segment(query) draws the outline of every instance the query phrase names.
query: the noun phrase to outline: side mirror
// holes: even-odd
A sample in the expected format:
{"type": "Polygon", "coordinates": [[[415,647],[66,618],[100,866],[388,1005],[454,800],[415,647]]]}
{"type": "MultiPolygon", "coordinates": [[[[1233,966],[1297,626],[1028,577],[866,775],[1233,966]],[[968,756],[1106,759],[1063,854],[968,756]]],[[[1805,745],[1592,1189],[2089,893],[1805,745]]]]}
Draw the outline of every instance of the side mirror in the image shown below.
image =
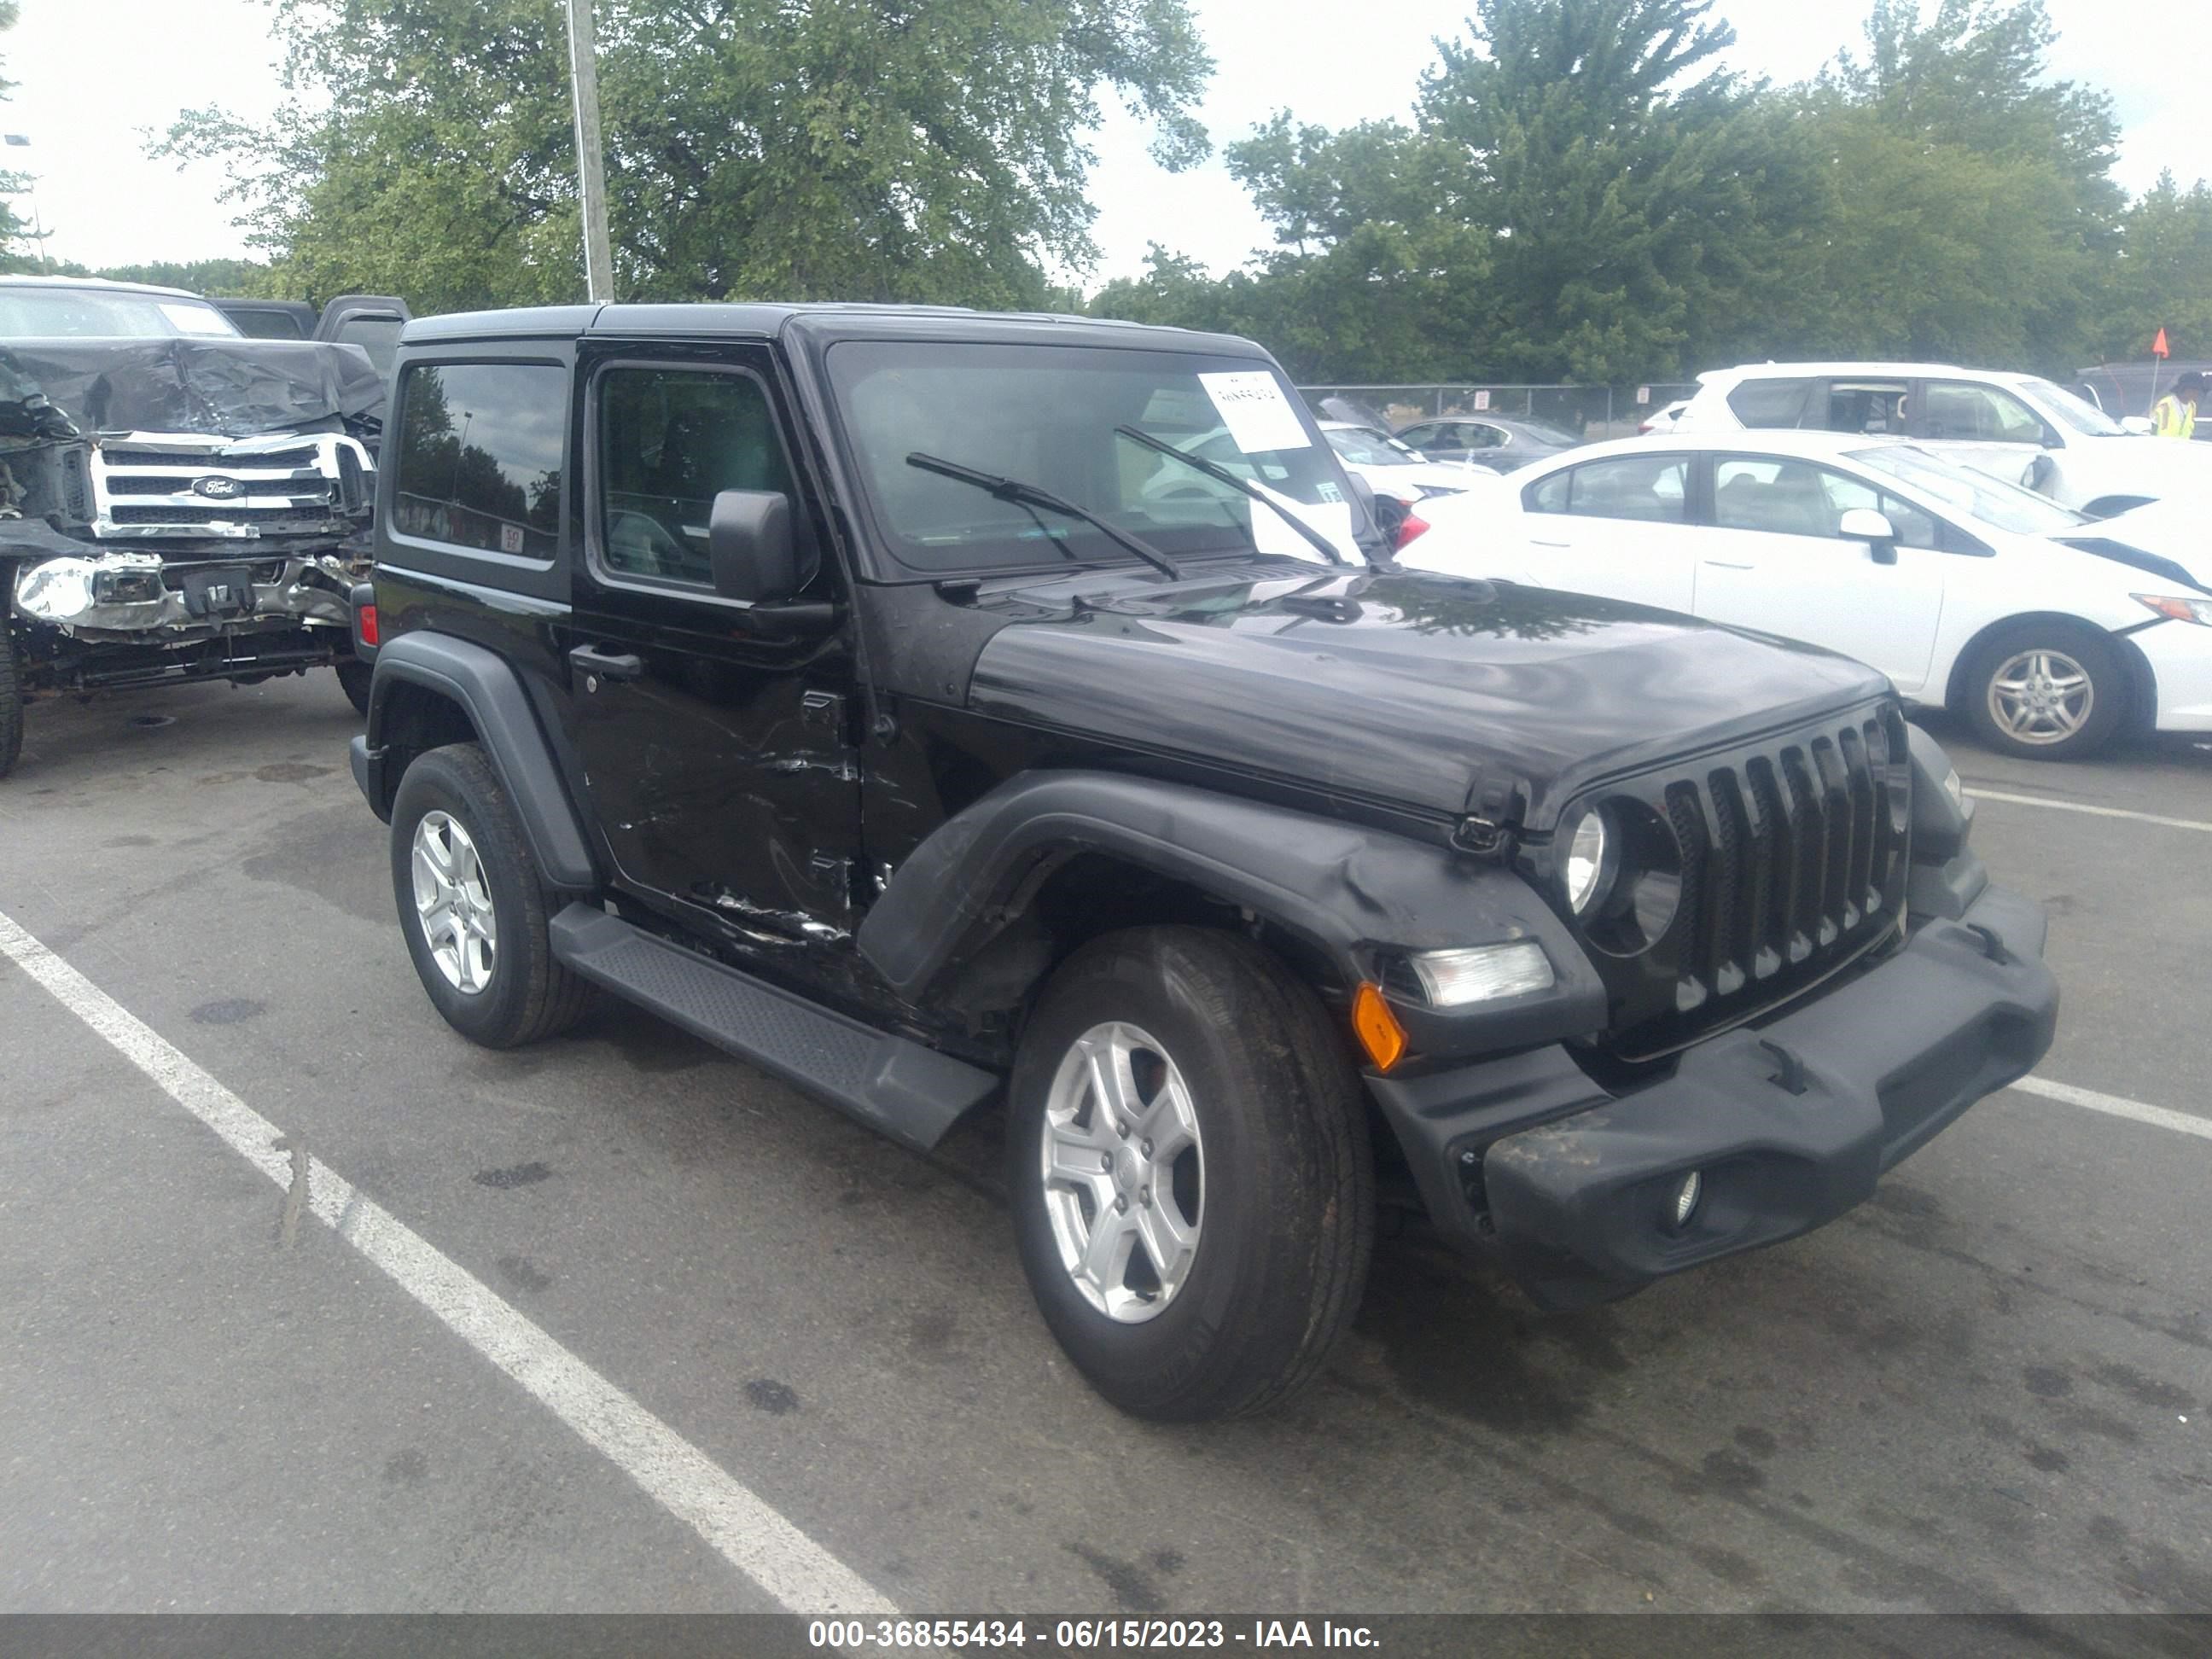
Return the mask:
{"type": "Polygon", "coordinates": [[[788,497],[780,492],[726,490],[713,498],[708,532],[708,554],[714,592],[723,598],[766,605],[789,599],[799,587],[799,573],[788,497]]]}
{"type": "Polygon", "coordinates": [[[2039,446],[2045,450],[2059,449],[2065,447],[2063,438],[2053,428],[2045,427],[2043,430],[2039,446]]]}
{"type": "Polygon", "coordinates": [[[1878,511],[1863,507],[1846,510],[1838,522],[1838,532],[1843,538],[1866,541],[1869,545],[1871,557],[1875,563],[1892,565],[1897,563],[1897,532],[1887,515],[1878,511]]]}
{"type": "Polygon", "coordinates": [[[1364,514],[1366,524],[1373,526],[1385,555],[1397,545],[1397,537],[1408,509],[1395,497],[1376,492],[1366,477],[1348,468],[1342,469],[1358,512],[1355,515],[1355,539],[1365,544],[1358,525],[1358,516],[1364,514]]]}
{"type": "Polygon", "coordinates": [[[2121,418],[2118,423],[2125,433],[2134,435],[2154,435],[2154,424],[2145,416],[2127,416],[2121,418]]]}

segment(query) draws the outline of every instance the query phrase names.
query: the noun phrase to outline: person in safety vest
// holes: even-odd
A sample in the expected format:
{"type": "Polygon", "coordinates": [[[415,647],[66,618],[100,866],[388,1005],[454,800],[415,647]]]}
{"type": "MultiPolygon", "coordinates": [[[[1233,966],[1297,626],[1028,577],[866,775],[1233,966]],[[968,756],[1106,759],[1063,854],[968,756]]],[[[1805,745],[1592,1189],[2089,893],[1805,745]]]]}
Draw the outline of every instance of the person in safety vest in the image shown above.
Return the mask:
{"type": "Polygon", "coordinates": [[[2198,407],[2206,384],[2205,376],[2193,369],[2180,375],[2171,391],[2154,404],[2150,414],[2155,435],[2188,440],[2192,436],[2198,407]]]}

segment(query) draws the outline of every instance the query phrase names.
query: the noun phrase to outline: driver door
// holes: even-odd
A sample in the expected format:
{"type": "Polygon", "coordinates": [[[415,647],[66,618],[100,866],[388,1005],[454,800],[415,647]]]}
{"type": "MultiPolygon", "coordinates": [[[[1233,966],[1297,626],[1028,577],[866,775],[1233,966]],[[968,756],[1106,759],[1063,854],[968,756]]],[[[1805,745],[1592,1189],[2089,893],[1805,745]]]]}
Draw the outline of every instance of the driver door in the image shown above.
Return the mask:
{"type": "Polygon", "coordinates": [[[1926,685],[1950,556],[1936,550],[1940,529],[1931,516],[1851,477],[1811,463],[1771,456],[1721,454],[1712,457],[1712,529],[1703,533],[1695,579],[1695,611],[1700,617],[1797,639],[1854,657],[1887,675],[1900,691],[1911,696],[1926,685]],[[1841,515],[1855,507],[1883,512],[1899,534],[1894,565],[1875,562],[1869,544],[1840,536],[1841,515]]]}
{"type": "Polygon", "coordinates": [[[720,490],[777,490],[790,496],[808,598],[836,599],[836,570],[825,557],[793,458],[783,401],[766,347],[736,346],[664,359],[631,348],[590,363],[583,442],[587,452],[582,556],[576,559],[569,695],[571,735],[586,770],[586,786],[625,887],[695,921],[710,919],[733,944],[787,949],[790,961],[849,930],[860,830],[860,791],[853,738],[854,667],[844,629],[793,635],[715,592],[707,547],[712,502],[720,490]]]}

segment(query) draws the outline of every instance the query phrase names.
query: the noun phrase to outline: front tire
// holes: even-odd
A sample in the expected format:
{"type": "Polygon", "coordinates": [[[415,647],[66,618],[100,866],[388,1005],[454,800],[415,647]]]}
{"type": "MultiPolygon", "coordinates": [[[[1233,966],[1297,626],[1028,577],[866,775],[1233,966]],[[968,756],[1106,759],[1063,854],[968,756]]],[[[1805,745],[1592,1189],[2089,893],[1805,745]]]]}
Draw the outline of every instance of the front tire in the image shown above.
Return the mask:
{"type": "Polygon", "coordinates": [[[2120,655],[2110,639],[2076,623],[2029,621],[2002,628],[1974,652],[1963,690],[1964,712],[1984,744],[2002,753],[2030,759],[2069,760],[2087,757],[2104,748],[2119,727],[2126,710],[2127,688],[2120,655]]]}
{"type": "Polygon", "coordinates": [[[391,867],[399,920],[410,957],[429,998],[451,1026],[474,1042],[495,1049],[518,1046],[556,1034],[574,1024],[586,1006],[590,988],[554,960],[546,931],[550,899],[514,809],[481,747],[471,742],[426,752],[406,769],[396,793],[392,817],[391,867]]]}
{"type": "Polygon", "coordinates": [[[1234,935],[1183,926],[1112,933],[1083,948],[1053,976],[1023,1037],[1010,1089],[1009,1188],[1019,1252],[1042,1315],[1074,1364],[1104,1398],[1139,1417],[1189,1421],[1249,1413],[1279,1402],[1316,1375],[1352,1319],[1364,1282],[1374,1227],[1371,1153],[1358,1078],[1318,1000],[1261,947],[1234,935]]]}

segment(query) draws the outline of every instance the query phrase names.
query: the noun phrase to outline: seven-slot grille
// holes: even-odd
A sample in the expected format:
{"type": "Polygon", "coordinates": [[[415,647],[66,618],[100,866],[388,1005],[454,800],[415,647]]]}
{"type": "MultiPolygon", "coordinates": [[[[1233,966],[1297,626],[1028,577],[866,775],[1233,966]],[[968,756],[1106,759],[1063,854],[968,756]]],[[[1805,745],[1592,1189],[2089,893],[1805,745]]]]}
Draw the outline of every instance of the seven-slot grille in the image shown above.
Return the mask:
{"type": "Polygon", "coordinates": [[[1647,969],[1641,1008],[1621,1010],[1638,1028],[1623,1033],[1625,1049],[1654,1054],[1759,1012],[1841,965],[1887,934],[1902,905],[1909,857],[1910,773],[1903,720],[1893,707],[1849,721],[1838,720],[1717,757],[1711,765],[1631,784],[1622,793],[1640,796],[1667,821],[1680,849],[1681,885],[1674,921],[1651,955],[1672,976],[1672,1007],[1662,1006],[1647,969]]]}

